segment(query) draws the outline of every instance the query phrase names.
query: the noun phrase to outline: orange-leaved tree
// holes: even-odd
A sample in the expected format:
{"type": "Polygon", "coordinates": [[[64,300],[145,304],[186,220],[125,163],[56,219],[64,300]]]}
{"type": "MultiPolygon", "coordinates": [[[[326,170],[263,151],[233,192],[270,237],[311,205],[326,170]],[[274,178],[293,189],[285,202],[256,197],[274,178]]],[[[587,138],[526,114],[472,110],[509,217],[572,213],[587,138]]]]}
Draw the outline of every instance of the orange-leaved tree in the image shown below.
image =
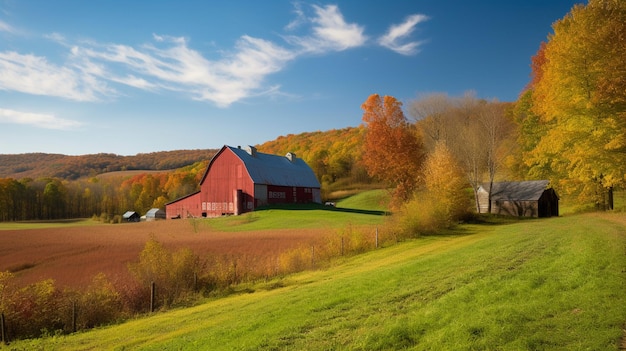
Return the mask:
{"type": "Polygon", "coordinates": [[[378,94],[373,94],[360,106],[364,110],[362,121],[367,125],[363,151],[362,160],[370,176],[377,178],[395,188],[394,197],[396,201],[405,201],[411,196],[418,183],[420,168],[425,156],[423,142],[414,125],[408,122],[404,115],[401,102],[391,96],[385,96],[381,98],[378,94]]]}

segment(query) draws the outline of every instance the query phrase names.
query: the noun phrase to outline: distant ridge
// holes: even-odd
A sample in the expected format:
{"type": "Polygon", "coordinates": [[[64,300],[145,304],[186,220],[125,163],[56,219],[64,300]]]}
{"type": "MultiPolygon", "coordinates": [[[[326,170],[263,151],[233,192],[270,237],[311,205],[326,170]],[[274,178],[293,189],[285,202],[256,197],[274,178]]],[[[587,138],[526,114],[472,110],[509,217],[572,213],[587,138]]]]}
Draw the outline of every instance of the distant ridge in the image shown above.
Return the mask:
{"type": "Polygon", "coordinates": [[[142,153],[131,156],[127,156],[105,153],[71,156],[59,154],[36,153],[14,154],[0,154],[0,178],[11,178],[18,179],[29,178],[36,179],[49,177],[73,180],[83,177],[90,177],[105,173],[111,172],[137,170],[148,170],[152,171],[176,169],[209,159],[219,150],[215,149],[197,149],[195,150],[182,150],[142,153]]]}

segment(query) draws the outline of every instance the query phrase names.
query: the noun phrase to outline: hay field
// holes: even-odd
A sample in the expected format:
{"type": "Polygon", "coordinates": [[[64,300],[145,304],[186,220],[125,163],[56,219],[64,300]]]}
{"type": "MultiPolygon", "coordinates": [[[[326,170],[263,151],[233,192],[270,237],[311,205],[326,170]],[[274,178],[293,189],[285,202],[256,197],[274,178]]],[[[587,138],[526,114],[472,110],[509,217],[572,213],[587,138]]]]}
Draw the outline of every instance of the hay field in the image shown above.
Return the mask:
{"type": "Polygon", "coordinates": [[[274,257],[283,252],[314,240],[323,233],[324,229],[278,229],[258,231],[234,232],[221,232],[210,229],[208,225],[204,225],[185,220],[148,222],[112,225],[108,224],[83,226],[12,230],[0,230],[0,271],[10,271],[16,274],[17,282],[21,285],[31,284],[45,279],[53,279],[59,288],[80,288],[88,285],[96,274],[103,273],[113,281],[123,281],[130,278],[127,264],[137,261],[140,253],[146,243],[152,236],[167,248],[176,249],[184,247],[191,248],[199,257],[222,256],[242,257],[253,256],[257,258],[274,257]]]}

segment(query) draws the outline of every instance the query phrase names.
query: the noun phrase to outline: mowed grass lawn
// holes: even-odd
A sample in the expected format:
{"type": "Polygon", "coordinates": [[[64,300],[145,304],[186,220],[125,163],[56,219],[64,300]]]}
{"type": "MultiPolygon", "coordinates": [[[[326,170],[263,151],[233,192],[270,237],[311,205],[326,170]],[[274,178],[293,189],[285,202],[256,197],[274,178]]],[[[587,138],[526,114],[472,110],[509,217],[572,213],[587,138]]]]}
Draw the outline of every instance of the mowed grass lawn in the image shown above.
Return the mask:
{"type": "Polygon", "coordinates": [[[207,225],[214,230],[225,231],[240,231],[281,229],[308,228],[321,228],[336,229],[346,227],[347,225],[366,226],[378,225],[383,222],[390,194],[385,190],[370,190],[349,197],[337,203],[336,207],[312,204],[275,206],[244,214],[240,216],[230,216],[205,220],[198,220],[198,225],[207,225]]]}
{"type": "Polygon", "coordinates": [[[621,342],[626,315],[626,220],[623,214],[582,214],[539,220],[527,220],[501,225],[465,225],[449,235],[428,237],[404,242],[361,255],[338,260],[333,267],[320,271],[311,271],[243,288],[239,294],[207,301],[196,307],[158,313],[117,325],[71,335],[16,342],[0,348],[21,350],[333,350],[617,350],[621,342]]]}

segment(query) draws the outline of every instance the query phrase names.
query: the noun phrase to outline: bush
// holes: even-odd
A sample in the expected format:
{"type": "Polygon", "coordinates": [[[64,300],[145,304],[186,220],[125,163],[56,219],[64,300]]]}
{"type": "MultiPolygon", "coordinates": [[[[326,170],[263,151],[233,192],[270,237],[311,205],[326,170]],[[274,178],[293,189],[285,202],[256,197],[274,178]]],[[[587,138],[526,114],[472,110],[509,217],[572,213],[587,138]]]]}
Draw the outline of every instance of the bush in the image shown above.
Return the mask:
{"type": "Polygon", "coordinates": [[[109,323],[119,318],[122,314],[123,306],[121,296],[112,284],[108,280],[104,274],[100,273],[94,277],[91,284],[84,293],[80,294],[77,304],[78,312],[77,325],[79,329],[91,328],[109,323]]]}
{"type": "Polygon", "coordinates": [[[164,307],[170,306],[176,301],[183,298],[183,295],[193,290],[194,286],[195,275],[199,266],[199,258],[188,248],[181,249],[173,253],[169,251],[159,242],[152,237],[146,244],[140,255],[139,262],[129,265],[129,269],[139,282],[149,287],[154,282],[157,288],[157,300],[162,301],[164,307]]]}
{"type": "Polygon", "coordinates": [[[56,289],[53,280],[46,280],[18,289],[13,288],[10,284],[12,279],[12,275],[3,274],[2,281],[2,309],[4,313],[7,324],[7,333],[10,338],[35,338],[40,336],[44,333],[65,329],[62,316],[60,312],[63,311],[62,304],[62,293],[56,289]]]}

